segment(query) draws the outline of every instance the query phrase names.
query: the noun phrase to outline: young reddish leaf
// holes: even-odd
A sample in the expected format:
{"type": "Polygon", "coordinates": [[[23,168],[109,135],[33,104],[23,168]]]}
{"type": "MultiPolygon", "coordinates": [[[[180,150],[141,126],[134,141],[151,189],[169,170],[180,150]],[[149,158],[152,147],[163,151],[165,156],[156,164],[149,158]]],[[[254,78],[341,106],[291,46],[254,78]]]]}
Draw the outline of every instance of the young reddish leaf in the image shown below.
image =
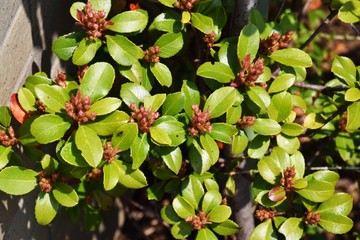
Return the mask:
{"type": "Polygon", "coordinates": [[[12,113],[12,114],[17,121],[22,124],[23,123],[29,118],[29,113],[24,110],[19,103],[18,99],[17,98],[17,94],[15,93],[11,95],[10,102],[10,109],[12,113]]]}
{"type": "Polygon", "coordinates": [[[277,186],[273,188],[272,188],[268,194],[269,199],[274,202],[277,202],[282,200],[286,197],[286,193],[284,189],[281,187],[277,186]]]}

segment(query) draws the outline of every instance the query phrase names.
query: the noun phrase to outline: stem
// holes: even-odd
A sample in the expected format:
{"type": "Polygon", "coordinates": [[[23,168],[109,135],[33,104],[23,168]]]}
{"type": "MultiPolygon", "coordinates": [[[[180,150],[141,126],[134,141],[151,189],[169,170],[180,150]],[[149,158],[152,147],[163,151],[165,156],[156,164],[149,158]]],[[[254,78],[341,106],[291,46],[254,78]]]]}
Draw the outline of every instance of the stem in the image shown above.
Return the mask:
{"type": "Polygon", "coordinates": [[[288,0],[283,0],[280,7],[279,11],[278,11],[276,16],[274,20],[274,22],[277,22],[279,18],[285,7],[285,5],[287,1],[288,0]]]}
{"type": "Polygon", "coordinates": [[[311,171],[328,170],[334,171],[345,170],[360,172],[360,167],[343,166],[342,168],[342,166],[338,166],[330,167],[323,166],[321,167],[310,167],[309,170],[311,171]]]}
{"type": "Polygon", "coordinates": [[[308,89],[320,92],[324,94],[324,95],[331,96],[336,92],[346,90],[348,89],[348,87],[344,85],[332,87],[329,87],[321,85],[313,84],[302,82],[296,82],[292,85],[301,88],[308,89]]]}

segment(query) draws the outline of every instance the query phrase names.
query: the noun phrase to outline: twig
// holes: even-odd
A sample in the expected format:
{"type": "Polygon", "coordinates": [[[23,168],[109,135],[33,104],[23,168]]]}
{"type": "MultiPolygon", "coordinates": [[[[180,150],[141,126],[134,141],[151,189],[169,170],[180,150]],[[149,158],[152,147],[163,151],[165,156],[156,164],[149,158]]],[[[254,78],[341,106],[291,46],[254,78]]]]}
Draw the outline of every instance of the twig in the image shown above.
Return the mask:
{"type": "Polygon", "coordinates": [[[360,36],[360,32],[359,29],[354,25],[356,24],[351,24],[351,26],[355,32],[356,32],[358,36],[360,36]]]}
{"type": "Polygon", "coordinates": [[[285,5],[287,1],[288,0],[283,0],[280,7],[279,11],[277,13],[276,18],[275,16],[274,22],[277,22],[280,16],[284,9],[285,5]]]}
{"type": "Polygon", "coordinates": [[[323,93],[324,95],[331,96],[336,92],[346,90],[349,88],[347,86],[343,85],[332,87],[325,86],[321,85],[313,84],[302,82],[296,82],[292,85],[301,88],[317,91],[323,93]]]}
{"type": "Polygon", "coordinates": [[[309,170],[311,171],[328,170],[335,171],[344,170],[360,172],[360,167],[342,166],[344,167],[340,166],[328,167],[323,166],[321,167],[310,167],[309,170]]]}

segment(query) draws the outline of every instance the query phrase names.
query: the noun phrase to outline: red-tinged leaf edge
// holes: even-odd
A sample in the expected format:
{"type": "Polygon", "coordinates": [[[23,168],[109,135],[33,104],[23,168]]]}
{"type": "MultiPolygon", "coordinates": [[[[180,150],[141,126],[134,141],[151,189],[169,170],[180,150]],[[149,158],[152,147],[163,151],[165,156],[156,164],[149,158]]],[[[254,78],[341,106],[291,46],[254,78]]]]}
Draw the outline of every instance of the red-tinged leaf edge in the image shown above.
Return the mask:
{"type": "Polygon", "coordinates": [[[17,97],[17,93],[13,93],[10,98],[10,109],[12,113],[12,114],[17,121],[22,124],[29,118],[29,113],[24,110],[20,104],[17,97]]]}

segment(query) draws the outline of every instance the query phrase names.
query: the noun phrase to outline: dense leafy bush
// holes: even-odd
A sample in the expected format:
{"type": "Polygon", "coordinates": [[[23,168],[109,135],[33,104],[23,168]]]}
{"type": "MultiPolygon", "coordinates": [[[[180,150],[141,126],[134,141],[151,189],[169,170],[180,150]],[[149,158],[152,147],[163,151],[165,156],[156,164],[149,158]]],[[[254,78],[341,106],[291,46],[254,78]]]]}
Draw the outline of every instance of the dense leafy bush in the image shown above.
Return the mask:
{"type": "MultiPolygon", "coordinates": [[[[28,77],[24,85],[11,99],[11,107],[0,107],[0,168],[0,190],[13,195],[22,195],[34,190],[39,191],[34,214],[39,224],[50,224],[61,207],[77,209],[92,217],[86,221],[89,229],[97,228],[99,211],[108,208],[112,197],[120,196],[128,189],[146,188],[148,200],[170,199],[170,203],[161,209],[161,218],[170,225],[173,238],[217,239],[217,237],[235,234],[241,228],[231,218],[232,210],[225,200],[234,194],[236,186],[233,176],[242,172],[238,164],[244,161],[254,161],[257,168],[251,171],[254,200],[257,204],[256,217],[261,220],[252,233],[250,239],[278,239],[281,235],[288,239],[300,239],[308,225],[317,225],[331,233],[344,234],[352,228],[353,222],[348,216],[352,208],[352,197],[345,193],[335,193],[335,186],[339,179],[338,173],[329,170],[309,171],[301,149],[301,137],[311,137],[314,141],[331,135],[337,150],[342,159],[354,165],[359,162],[358,144],[360,121],[360,68],[349,58],[337,55],[330,66],[335,78],[321,87],[317,101],[314,105],[306,88],[307,70],[314,64],[311,56],[302,49],[309,43],[299,39],[297,17],[290,11],[282,13],[278,21],[266,21],[267,8],[251,9],[248,22],[237,37],[231,34],[231,20],[236,2],[231,0],[189,0],[185,1],[165,0],[144,2],[144,6],[131,2],[129,11],[122,6],[112,7],[111,0],[92,0],[86,3],[75,2],[69,10],[79,30],[60,37],[53,44],[52,49],[59,58],[78,66],[77,74],[60,72],[53,81],[42,71],[28,77]],[[24,155],[33,161],[33,167],[24,166],[21,159],[24,155]],[[12,117],[22,124],[15,131],[11,124],[12,117]],[[224,145],[229,145],[231,158],[222,158],[227,151],[224,145]],[[18,148],[24,151],[20,158],[18,148]]],[[[336,15],[345,23],[359,22],[359,0],[329,2],[332,17],[336,15]]]]}

